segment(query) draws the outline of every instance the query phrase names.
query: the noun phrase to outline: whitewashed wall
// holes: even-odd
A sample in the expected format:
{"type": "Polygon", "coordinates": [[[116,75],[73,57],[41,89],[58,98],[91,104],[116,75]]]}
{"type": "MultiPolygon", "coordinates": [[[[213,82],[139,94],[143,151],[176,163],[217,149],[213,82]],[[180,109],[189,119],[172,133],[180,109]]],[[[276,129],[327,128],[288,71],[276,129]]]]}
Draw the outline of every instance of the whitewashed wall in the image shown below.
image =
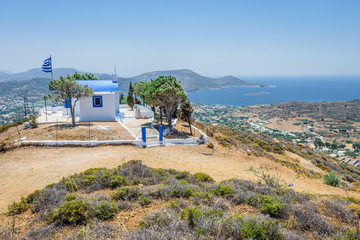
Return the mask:
{"type": "Polygon", "coordinates": [[[102,96],[102,102],[103,106],[101,107],[93,107],[93,97],[79,100],[80,113],[79,120],[80,121],[111,121],[116,120],[116,111],[118,102],[116,102],[116,94],[110,93],[96,93],[95,96],[102,96]]]}

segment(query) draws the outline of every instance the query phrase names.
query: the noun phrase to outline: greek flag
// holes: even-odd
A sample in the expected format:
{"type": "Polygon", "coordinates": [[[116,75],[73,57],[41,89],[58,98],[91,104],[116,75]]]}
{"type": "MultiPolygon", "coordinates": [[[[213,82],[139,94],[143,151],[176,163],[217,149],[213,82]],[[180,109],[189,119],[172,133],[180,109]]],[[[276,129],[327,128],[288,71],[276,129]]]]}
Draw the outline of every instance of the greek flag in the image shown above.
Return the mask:
{"type": "Polygon", "coordinates": [[[52,67],[51,58],[52,57],[48,58],[44,61],[44,65],[43,63],[41,70],[42,68],[42,71],[48,73],[48,72],[52,72],[52,67]]]}

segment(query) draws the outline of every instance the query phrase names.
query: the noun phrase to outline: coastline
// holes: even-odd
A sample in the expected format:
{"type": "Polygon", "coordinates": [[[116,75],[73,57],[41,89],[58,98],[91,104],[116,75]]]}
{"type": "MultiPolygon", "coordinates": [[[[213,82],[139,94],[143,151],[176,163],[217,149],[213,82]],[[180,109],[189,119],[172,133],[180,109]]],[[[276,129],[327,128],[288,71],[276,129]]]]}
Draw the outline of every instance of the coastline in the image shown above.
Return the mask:
{"type": "Polygon", "coordinates": [[[193,93],[197,92],[201,92],[205,90],[218,90],[231,88],[235,87],[258,88],[274,88],[275,86],[270,85],[258,84],[256,85],[248,85],[250,86],[244,85],[235,85],[219,87],[211,88],[198,89],[190,90],[186,90],[186,92],[189,92],[193,93]]]}

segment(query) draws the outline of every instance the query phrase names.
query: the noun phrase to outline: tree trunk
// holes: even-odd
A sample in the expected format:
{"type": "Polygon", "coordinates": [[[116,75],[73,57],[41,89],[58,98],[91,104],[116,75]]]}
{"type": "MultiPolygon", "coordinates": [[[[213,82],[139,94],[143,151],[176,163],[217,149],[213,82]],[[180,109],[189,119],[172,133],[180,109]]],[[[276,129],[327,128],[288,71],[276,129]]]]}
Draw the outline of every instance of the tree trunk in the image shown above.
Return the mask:
{"type": "Polygon", "coordinates": [[[162,126],[163,122],[163,118],[162,120],[163,117],[162,114],[162,110],[163,109],[159,108],[160,112],[160,121],[162,126]]]}
{"type": "Polygon", "coordinates": [[[172,124],[170,123],[172,123],[171,119],[172,121],[171,116],[171,110],[169,109],[165,109],[167,119],[170,129],[171,132],[172,130],[172,124]]]}
{"type": "Polygon", "coordinates": [[[191,124],[191,120],[189,120],[189,123],[188,121],[190,130],[191,136],[192,134],[192,129],[191,124]]]}
{"type": "Polygon", "coordinates": [[[72,119],[72,127],[75,127],[75,109],[76,101],[75,101],[73,106],[72,102],[72,98],[68,97],[70,106],[70,111],[72,119]]]}

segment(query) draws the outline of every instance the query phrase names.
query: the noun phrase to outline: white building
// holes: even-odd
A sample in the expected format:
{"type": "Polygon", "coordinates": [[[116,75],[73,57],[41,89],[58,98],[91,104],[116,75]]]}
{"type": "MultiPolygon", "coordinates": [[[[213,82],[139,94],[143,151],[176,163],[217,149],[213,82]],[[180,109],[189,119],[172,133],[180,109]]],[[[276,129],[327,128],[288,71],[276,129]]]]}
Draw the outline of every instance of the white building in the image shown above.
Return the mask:
{"type": "Polygon", "coordinates": [[[89,98],[81,99],[76,103],[75,108],[75,116],[79,117],[79,121],[113,121],[117,120],[119,113],[119,100],[120,96],[118,84],[116,71],[114,69],[113,76],[113,80],[81,80],[77,81],[80,85],[84,86],[86,85],[91,88],[94,92],[94,96],[89,98]]]}

